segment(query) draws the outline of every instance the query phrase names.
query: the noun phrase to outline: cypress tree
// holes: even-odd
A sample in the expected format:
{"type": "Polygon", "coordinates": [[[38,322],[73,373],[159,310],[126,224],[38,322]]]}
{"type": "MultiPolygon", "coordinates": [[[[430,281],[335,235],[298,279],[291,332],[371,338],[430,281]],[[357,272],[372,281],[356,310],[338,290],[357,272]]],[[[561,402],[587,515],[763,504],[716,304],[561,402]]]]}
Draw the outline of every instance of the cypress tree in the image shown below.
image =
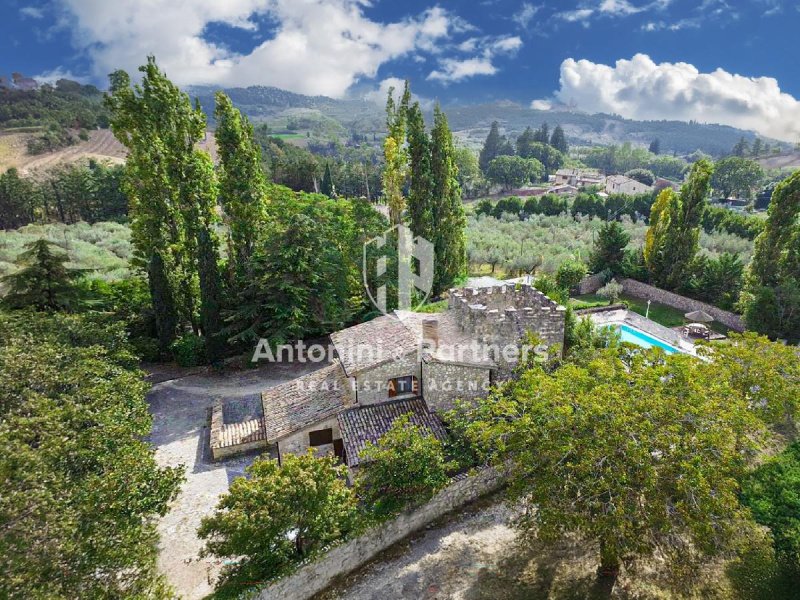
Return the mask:
{"type": "Polygon", "coordinates": [[[334,189],[330,167],[329,163],[327,161],[320,189],[321,193],[330,198],[333,198],[334,189]]]}
{"type": "Polygon", "coordinates": [[[201,299],[201,318],[206,344],[206,350],[209,363],[213,365],[218,364],[224,355],[225,347],[225,341],[221,333],[222,325],[220,314],[222,306],[222,296],[221,281],[218,263],[218,249],[213,236],[209,229],[204,227],[200,230],[198,238],[198,265],[201,299]]]}
{"type": "Polygon", "coordinates": [[[568,154],[568,146],[564,132],[561,126],[557,125],[554,129],[552,135],[550,139],[550,145],[563,154],[566,155],[568,154]]]}
{"type": "Polygon", "coordinates": [[[408,120],[408,141],[410,184],[408,203],[408,210],[410,221],[410,227],[415,236],[420,236],[431,241],[433,237],[433,210],[431,160],[431,141],[426,131],[423,116],[419,103],[415,103],[409,111],[408,120]]]}
{"type": "Polygon", "coordinates": [[[445,115],[437,104],[434,110],[434,123],[431,135],[431,161],[434,237],[435,264],[433,294],[438,295],[453,285],[457,279],[466,273],[467,263],[465,232],[466,220],[463,207],[460,188],[457,177],[457,169],[452,134],[445,115]]]}
{"type": "Polygon", "coordinates": [[[535,133],[534,136],[534,141],[541,143],[546,145],[550,143],[549,129],[548,125],[545,121],[535,133]]]}
{"type": "Polygon", "coordinates": [[[485,141],[479,156],[479,165],[481,170],[485,173],[488,169],[489,163],[501,153],[501,148],[505,141],[499,132],[498,122],[494,121],[491,125],[490,131],[485,141]]]}
{"type": "Polygon", "coordinates": [[[405,208],[405,199],[403,195],[403,187],[405,182],[408,157],[405,146],[406,138],[406,123],[410,100],[410,88],[407,80],[399,103],[395,102],[393,95],[394,88],[389,89],[386,109],[388,134],[384,142],[384,151],[385,163],[382,180],[383,186],[383,194],[389,207],[390,221],[393,225],[401,222],[403,212],[405,208]]]}

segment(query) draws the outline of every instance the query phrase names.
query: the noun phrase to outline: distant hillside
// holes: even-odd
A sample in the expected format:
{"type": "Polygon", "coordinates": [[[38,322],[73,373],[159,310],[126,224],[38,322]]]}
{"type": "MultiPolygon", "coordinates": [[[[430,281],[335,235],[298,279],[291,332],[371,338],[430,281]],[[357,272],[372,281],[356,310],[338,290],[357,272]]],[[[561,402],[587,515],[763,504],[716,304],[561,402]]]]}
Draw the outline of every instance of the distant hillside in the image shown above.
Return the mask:
{"type": "Polygon", "coordinates": [[[0,129],[20,127],[42,127],[54,124],[64,128],[77,129],[91,129],[108,127],[108,110],[102,105],[103,93],[92,85],[82,85],[76,82],[62,79],[53,86],[44,84],[36,89],[28,90],[14,89],[0,86],[0,129]]]}
{"type": "MultiPolygon", "coordinates": [[[[604,145],[627,142],[649,145],[652,140],[658,138],[664,153],[688,154],[698,149],[715,157],[728,153],[741,137],[751,141],[756,137],[754,133],[727,126],[676,121],[635,121],[614,115],[594,114],[560,110],[540,111],[512,102],[501,102],[470,105],[448,105],[444,107],[452,129],[464,144],[477,148],[482,144],[492,121],[497,120],[508,135],[516,138],[528,125],[537,128],[545,121],[552,125],[561,124],[573,145],[604,145]]],[[[277,130],[285,129],[293,117],[304,115],[306,119],[333,120],[342,127],[337,137],[347,137],[351,132],[370,137],[384,133],[384,112],[382,106],[363,100],[353,99],[337,100],[321,96],[305,96],[270,87],[251,87],[225,89],[237,106],[254,121],[266,122],[277,130]]],[[[198,98],[204,110],[213,118],[213,95],[215,87],[190,87],[187,91],[198,98]]],[[[765,140],[773,145],[781,143],[774,140],[765,140]]]]}

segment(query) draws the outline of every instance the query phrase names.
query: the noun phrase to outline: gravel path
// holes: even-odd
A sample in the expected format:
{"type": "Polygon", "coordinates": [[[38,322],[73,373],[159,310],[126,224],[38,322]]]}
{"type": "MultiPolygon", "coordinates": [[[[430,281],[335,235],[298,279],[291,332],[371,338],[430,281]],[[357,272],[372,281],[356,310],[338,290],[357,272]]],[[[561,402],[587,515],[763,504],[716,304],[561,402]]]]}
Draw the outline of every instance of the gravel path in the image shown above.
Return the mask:
{"type": "MultiPolygon", "coordinates": [[[[197,557],[203,543],[195,535],[202,517],[211,513],[220,494],[226,491],[234,478],[242,475],[255,456],[229,459],[219,463],[211,462],[208,450],[208,410],[217,397],[230,402],[240,411],[255,400],[264,389],[292,379],[320,365],[269,365],[261,369],[222,376],[196,374],[157,383],[151,388],[148,399],[154,423],[150,440],[156,447],[156,461],[163,466],[186,465],[186,480],[170,512],[159,522],[160,544],[159,566],[183,599],[190,600],[202,598],[213,591],[213,583],[220,567],[218,561],[197,557]]],[[[155,373],[151,379],[157,381],[163,379],[163,373],[155,373]]],[[[167,375],[171,377],[182,374],[177,371],[167,375]]]]}

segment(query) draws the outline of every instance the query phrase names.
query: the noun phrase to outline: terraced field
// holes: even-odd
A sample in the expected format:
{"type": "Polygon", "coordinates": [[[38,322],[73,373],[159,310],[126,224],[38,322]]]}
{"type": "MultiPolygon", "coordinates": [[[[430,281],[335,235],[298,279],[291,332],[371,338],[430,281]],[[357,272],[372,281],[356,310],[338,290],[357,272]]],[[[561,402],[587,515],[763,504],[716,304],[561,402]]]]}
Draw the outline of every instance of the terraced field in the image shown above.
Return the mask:
{"type": "MultiPolygon", "coordinates": [[[[31,137],[31,133],[14,133],[0,132],[0,172],[12,167],[16,167],[24,174],[29,174],[35,171],[43,171],[62,163],[69,163],[91,158],[117,163],[125,162],[126,149],[114,136],[110,130],[98,130],[89,132],[89,140],[80,142],[74,145],[55,152],[38,155],[27,155],[27,140],[31,137]]],[[[216,160],[216,147],[213,134],[208,132],[207,138],[198,145],[211,153],[212,157],[216,160]]]]}

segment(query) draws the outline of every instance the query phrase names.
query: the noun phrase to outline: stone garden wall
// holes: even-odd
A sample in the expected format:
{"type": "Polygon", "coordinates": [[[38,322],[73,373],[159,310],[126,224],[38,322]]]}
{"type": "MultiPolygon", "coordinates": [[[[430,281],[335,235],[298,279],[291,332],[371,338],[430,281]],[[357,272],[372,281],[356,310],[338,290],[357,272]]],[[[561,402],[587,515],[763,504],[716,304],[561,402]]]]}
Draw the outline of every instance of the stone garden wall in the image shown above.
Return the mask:
{"type": "Polygon", "coordinates": [[[582,279],[576,288],[577,295],[593,294],[599,290],[605,283],[605,278],[602,272],[596,274],[588,275],[582,279]]]}
{"type": "Polygon", "coordinates": [[[729,328],[735,331],[741,332],[745,330],[745,326],[740,316],[711,305],[692,299],[628,278],[622,278],[618,280],[623,286],[623,293],[638,298],[657,302],[685,312],[700,310],[704,311],[729,328]]]}
{"type": "Polygon", "coordinates": [[[334,578],[351,572],[404,538],[444,515],[501,487],[503,483],[503,476],[494,469],[487,468],[472,476],[465,476],[455,481],[436,495],[427,503],[415,509],[403,513],[355,538],[333,548],[328,552],[300,568],[290,575],[267,586],[253,597],[259,600],[304,600],[327,588],[334,578]]]}

